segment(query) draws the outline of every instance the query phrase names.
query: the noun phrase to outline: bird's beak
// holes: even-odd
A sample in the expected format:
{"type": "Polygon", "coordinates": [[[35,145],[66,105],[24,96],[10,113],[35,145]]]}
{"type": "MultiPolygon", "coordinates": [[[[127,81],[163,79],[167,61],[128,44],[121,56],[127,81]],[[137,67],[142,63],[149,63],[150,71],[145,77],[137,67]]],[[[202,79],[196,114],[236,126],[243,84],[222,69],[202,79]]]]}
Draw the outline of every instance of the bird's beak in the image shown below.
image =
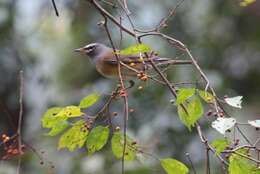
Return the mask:
{"type": "Polygon", "coordinates": [[[84,48],[77,48],[79,49],[75,49],[74,52],[78,52],[83,53],[84,52],[84,48]]]}

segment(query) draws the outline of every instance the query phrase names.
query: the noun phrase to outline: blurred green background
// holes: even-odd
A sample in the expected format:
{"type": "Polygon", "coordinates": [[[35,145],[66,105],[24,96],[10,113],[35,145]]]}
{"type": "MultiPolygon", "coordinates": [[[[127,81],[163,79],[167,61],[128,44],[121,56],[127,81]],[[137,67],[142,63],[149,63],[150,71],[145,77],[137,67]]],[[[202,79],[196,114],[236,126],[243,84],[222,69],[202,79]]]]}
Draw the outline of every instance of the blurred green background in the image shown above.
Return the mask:
{"type": "MultiPolygon", "coordinates": [[[[87,58],[74,53],[74,49],[92,42],[100,42],[109,45],[109,41],[103,29],[96,24],[103,19],[90,4],[83,0],[56,0],[61,17],[56,17],[50,1],[12,0],[0,0],[0,134],[4,133],[10,135],[14,133],[8,118],[12,117],[13,123],[17,123],[19,108],[19,72],[22,68],[25,73],[25,82],[24,102],[25,110],[22,130],[25,140],[38,151],[44,150],[45,161],[52,161],[55,166],[54,173],[63,174],[111,174],[120,173],[121,162],[113,157],[108,145],[106,149],[90,157],[82,149],[72,153],[65,150],[57,151],[58,138],[51,138],[43,135],[48,131],[41,128],[40,121],[42,114],[51,106],[63,106],[71,104],[78,104],[81,98],[92,92],[97,91],[105,95],[115,88],[117,81],[101,77],[95,70],[87,58]]],[[[260,0],[245,8],[241,8],[238,1],[224,0],[213,1],[209,0],[184,1],[163,32],[180,40],[187,45],[207,75],[212,85],[220,97],[240,95],[244,96],[242,110],[228,108],[228,112],[242,122],[259,117],[260,58],[260,0]]],[[[146,147],[148,151],[162,158],[167,157],[173,157],[189,165],[185,152],[189,153],[198,173],[205,172],[205,150],[196,133],[188,131],[181,123],[176,113],[176,107],[169,102],[172,98],[168,89],[151,81],[144,85],[144,90],[140,91],[135,87],[129,91],[129,106],[135,110],[130,116],[128,123],[129,134],[146,147]]],[[[152,29],[178,2],[174,0],[133,0],[128,2],[134,24],[141,29],[152,29]]],[[[148,157],[143,164],[139,162],[131,162],[126,164],[126,174],[155,174],[164,173],[156,160],[148,157]]],[[[22,158],[22,173],[30,174],[39,173],[48,173],[49,165],[41,165],[35,154],[28,151],[22,158]]],[[[194,81],[200,77],[190,66],[175,66],[168,73],[168,77],[174,82],[194,81]]],[[[161,55],[174,58],[178,56],[185,58],[177,51],[173,49],[166,42],[155,37],[150,37],[144,41],[161,55]]],[[[0,160],[0,174],[11,174],[16,172],[17,160],[0,160]]],[[[111,111],[119,112],[118,119],[114,120],[115,125],[122,125],[122,101],[118,100],[111,105],[111,111]]],[[[212,129],[206,119],[202,119],[205,131],[210,140],[222,136],[212,129]]],[[[111,24],[110,28],[114,42],[118,44],[120,40],[118,28],[111,24]]],[[[123,41],[124,48],[134,43],[134,39],[124,34],[123,41]]],[[[219,162],[212,159],[212,164],[213,173],[222,173],[219,169],[219,162]]],[[[110,11],[117,16],[122,12],[103,4],[110,11]]],[[[256,133],[252,128],[247,131],[252,139],[256,133]]],[[[125,26],[130,26],[126,18],[122,20],[125,26]]],[[[101,101],[93,110],[102,106],[101,101]]]]}

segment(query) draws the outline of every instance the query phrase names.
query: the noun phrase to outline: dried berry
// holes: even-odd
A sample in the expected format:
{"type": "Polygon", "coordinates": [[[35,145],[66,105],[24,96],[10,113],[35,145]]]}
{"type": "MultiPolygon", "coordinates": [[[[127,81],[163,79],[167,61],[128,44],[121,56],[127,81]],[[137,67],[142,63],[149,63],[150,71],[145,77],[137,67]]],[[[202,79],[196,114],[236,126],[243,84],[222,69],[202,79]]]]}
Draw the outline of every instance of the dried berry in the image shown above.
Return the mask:
{"type": "Polygon", "coordinates": [[[114,117],[118,115],[118,113],[116,112],[112,112],[112,114],[114,117]]]}
{"type": "Polygon", "coordinates": [[[133,107],[132,109],[131,107],[129,110],[130,113],[133,113],[134,111],[133,107]]]}

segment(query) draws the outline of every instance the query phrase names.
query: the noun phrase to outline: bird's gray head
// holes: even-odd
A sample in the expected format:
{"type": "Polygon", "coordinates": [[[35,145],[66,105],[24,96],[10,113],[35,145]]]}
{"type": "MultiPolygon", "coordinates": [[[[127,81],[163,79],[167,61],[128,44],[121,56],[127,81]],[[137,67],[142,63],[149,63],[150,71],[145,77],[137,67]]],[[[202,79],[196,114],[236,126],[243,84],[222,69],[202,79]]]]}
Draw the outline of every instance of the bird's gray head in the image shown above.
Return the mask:
{"type": "Polygon", "coordinates": [[[105,53],[108,50],[106,49],[111,49],[103,44],[99,43],[92,43],[90,44],[89,44],[81,48],[75,49],[76,52],[80,52],[87,55],[92,59],[94,59],[105,53]]]}

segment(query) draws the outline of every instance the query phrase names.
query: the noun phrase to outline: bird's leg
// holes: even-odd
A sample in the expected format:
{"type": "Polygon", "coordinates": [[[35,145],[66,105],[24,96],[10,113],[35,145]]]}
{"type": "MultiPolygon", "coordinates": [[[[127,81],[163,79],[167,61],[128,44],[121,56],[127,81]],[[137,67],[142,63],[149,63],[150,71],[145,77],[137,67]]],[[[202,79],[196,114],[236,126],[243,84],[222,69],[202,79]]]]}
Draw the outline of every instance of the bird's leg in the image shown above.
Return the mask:
{"type": "Polygon", "coordinates": [[[129,89],[132,88],[135,84],[136,83],[132,80],[127,81],[129,82],[129,86],[125,89],[129,89]]]}
{"type": "MultiPolygon", "coordinates": [[[[132,88],[135,84],[136,83],[132,80],[128,80],[129,86],[124,89],[126,90],[132,88]]],[[[118,90],[122,89],[121,84],[122,83],[118,82],[117,87],[120,89],[118,90]]]]}

